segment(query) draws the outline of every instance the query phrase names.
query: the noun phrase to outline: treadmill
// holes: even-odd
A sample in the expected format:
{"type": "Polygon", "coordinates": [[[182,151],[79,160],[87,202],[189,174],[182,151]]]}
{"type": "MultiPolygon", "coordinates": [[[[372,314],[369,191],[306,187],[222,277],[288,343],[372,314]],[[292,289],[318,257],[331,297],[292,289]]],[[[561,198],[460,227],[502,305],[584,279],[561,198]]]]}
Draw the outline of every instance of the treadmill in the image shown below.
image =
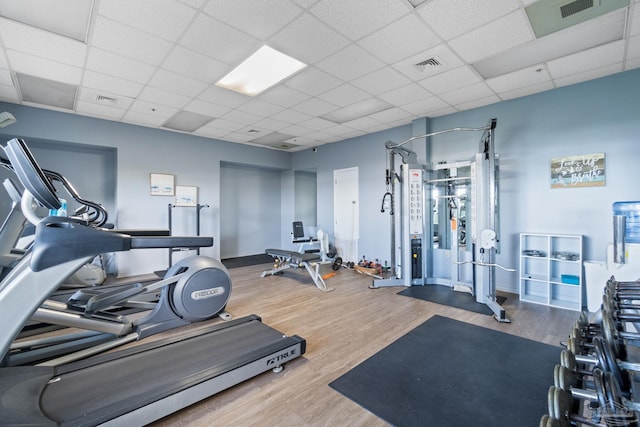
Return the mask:
{"type": "MultiPolygon", "coordinates": [[[[253,315],[225,322],[193,324],[185,332],[135,346],[56,366],[54,361],[37,365],[0,368],[0,426],[46,426],[145,425],[271,369],[279,371],[283,364],[305,354],[307,341],[298,336],[288,336],[262,323],[258,316],[253,315]]],[[[184,246],[184,237],[133,236],[94,228],[72,219],[48,217],[37,223],[34,250],[23,258],[0,283],[0,358],[7,352],[12,341],[42,302],[54,291],[62,280],[98,253],[133,249],[184,246]]],[[[5,149],[18,176],[25,187],[25,197],[37,199],[43,206],[58,204],[55,191],[33,158],[24,141],[13,138],[5,149]]]]}

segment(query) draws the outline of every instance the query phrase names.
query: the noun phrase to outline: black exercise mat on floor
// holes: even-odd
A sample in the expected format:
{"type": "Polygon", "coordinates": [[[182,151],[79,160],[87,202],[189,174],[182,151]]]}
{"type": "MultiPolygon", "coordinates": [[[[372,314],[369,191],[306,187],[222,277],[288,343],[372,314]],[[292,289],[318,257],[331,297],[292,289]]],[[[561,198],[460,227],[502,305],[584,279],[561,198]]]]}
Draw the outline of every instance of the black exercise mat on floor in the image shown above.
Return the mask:
{"type": "MultiPolygon", "coordinates": [[[[454,307],[478,313],[490,315],[493,314],[492,310],[484,304],[477,303],[472,295],[466,292],[454,291],[450,286],[436,285],[427,285],[423,286],[412,286],[397,293],[400,295],[411,297],[440,304],[454,307]]],[[[498,295],[496,299],[498,304],[502,304],[507,298],[498,295]]]]}
{"type": "Polygon", "coordinates": [[[435,316],[427,321],[334,381],[329,386],[389,423],[399,427],[412,426],[462,426],[523,427],[539,425],[540,419],[547,411],[547,392],[553,381],[553,369],[560,359],[560,348],[439,316],[435,316]]]}
{"type": "Polygon", "coordinates": [[[263,253],[263,254],[252,255],[243,257],[229,258],[221,260],[222,264],[228,269],[255,265],[269,263],[273,263],[273,258],[268,255],[263,253]]]}

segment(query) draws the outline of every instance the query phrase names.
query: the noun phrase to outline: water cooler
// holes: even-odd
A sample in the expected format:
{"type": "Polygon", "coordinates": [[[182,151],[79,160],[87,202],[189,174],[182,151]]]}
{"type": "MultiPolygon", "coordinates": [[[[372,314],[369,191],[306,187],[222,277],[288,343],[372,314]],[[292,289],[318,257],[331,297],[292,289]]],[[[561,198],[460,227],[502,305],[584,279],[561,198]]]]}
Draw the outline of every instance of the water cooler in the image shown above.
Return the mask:
{"type": "Polygon", "coordinates": [[[602,302],[603,289],[608,279],[614,276],[617,281],[634,281],[640,279],[640,201],[614,202],[612,207],[613,215],[613,243],[607,246],[607,261],[585,261],[584,264],[587,306],[590,312],[598,311],[602,302]]]}

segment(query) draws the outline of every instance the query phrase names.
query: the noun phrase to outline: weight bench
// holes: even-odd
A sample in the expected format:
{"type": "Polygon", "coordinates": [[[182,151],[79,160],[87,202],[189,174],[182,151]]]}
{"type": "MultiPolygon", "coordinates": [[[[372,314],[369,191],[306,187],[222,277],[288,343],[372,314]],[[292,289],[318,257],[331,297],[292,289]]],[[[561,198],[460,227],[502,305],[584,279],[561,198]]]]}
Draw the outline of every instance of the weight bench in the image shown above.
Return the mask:
{"type": "Polygon", "coordinates": [[[303,253],[281,249],[268,249],[264,252],[275,259],[275,265],[271,270],[265,271],[261,274],[261,278],[270,275],[274,275],[286,269],[304,267],[309,274],[317,288],[323,291],[331,291],[335,288],[328,288],[319,272],[319,268],[322,262],[321,254],[317,253],[303,253]]]}

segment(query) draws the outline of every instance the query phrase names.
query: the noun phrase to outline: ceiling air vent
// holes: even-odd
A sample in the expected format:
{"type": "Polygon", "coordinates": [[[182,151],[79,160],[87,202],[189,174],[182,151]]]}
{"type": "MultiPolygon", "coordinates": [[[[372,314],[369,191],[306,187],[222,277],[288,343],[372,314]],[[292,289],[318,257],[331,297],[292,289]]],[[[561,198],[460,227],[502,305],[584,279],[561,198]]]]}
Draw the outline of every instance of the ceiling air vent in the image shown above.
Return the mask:
{"type": "Polygon", "coordinates": [[[97,95],[96,98],[97,101],[107,103],[115,104],[117,103],[117,99],[115,98],[102,95],[97,95]]]}
{"type": "Polygon", "coordinates": [[[593,7],[594,5],[594,0],[576,0],[567,4],[560,6],[561,15],[563,19],[575,14],[593,7]]]}
{"type": "Polygon", "coordinates": [[[433,67],[438,67],[442,65],[442,64],[439,60],[434,57],[433,57],[417,63],[412,66],[421,72],[425,71],[425,69],[433,67]]]}

